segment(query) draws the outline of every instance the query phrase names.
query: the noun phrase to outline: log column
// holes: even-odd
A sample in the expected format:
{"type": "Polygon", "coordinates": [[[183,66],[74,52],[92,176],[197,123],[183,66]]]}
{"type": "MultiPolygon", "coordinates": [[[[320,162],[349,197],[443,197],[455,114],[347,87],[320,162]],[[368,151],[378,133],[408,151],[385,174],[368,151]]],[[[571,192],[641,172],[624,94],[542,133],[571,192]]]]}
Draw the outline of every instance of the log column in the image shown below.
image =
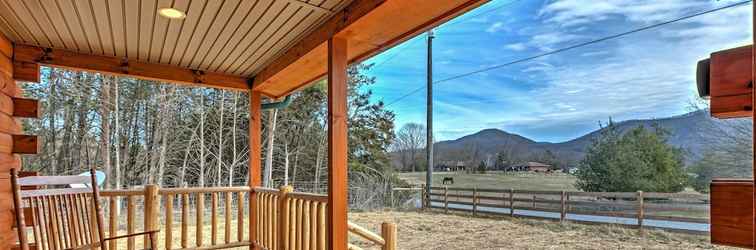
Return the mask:
{"type": "MultiPolygon", "coordinates": [[[[249,186],[253,189],[249,194],[249,237],[251,244],[249,249],[260,249],[256,247],[258,238],[256,238],[257,232],[257,200],[254,191],[254,187],[260,186],[261,182],[261,113],[261,93],[256,91],[249,91],[249,103],[250,107],[249,130],[249,186]]],[[[239,205],[243,204],[243,197],[239,196],[239,205]]]]}
{"type": "Polygon", "coordinates": [[[347,215],[348,205],[347,201],[348,185],[347,175],[348,171],[347,158],[347,84],[347,41],[343,38],[333,37],[328,40],[328,130],[328,189],[327,240],[330,244],[330,249],[339,250],[346,250],[348,241],[347,234],[347,215]]]}
{"type": "MultiPolygon", "coordinates": [[[[756,25],[752,25],[753,27],[753,41],[754,46],[752,46],[752,83],[756,76],[756,25]]],[[[753,249],[756,249],[756,188],[753,188],[753,217],[754,221],[753,226],[751,233],[753,234],[753,249]]],[[[754,184],[756,184],[756,154],[754,154],[754,158],[752,163],[753,171],[753,176],[754,184]]],[[[752,24],[756,22],[756,4],[752,4],[752,24]]],[[[752,133],[753,139],[753,146],[754,153],[756,153],[756,133],[752,133]]],[[[752,107],[756,107],[756,94],[752,94],[752,107]]],[[[751,84],[753,89],[751,93],[756,93],[756,84],[751,84]]],[[[756,132],[756,122],[754,122],[753,125],[752,132],[756,132]]],[[[751,116],[752,121],[756,121],[756,113],[751,116]]]]}

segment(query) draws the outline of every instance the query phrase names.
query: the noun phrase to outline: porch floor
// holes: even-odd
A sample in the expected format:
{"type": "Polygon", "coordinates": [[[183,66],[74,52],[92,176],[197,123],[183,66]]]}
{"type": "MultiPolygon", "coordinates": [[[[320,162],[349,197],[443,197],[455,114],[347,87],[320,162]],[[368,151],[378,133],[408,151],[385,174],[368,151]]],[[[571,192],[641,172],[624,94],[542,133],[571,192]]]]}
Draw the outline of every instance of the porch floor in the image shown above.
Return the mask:
{"type": "MultiPolygon", "coordinates": [[[[639,234],[638,230],[609,225],[587,225],[570,223],[562,224],[558,222],[523,218],[498,217],[494,218],[475,217],[462,213],[456,214],[405,212],[361,212],[349,214],[349,220],[374,231],[379,229],[381,221],[397,222],[398,228],[398,249],[738,249],[710,244],[708,236],[674,233],[647,229],[644,238],[639,234]]],[[[380,249],[354,237],[350,237],[351,243],[366,249],[380,249]]]]}

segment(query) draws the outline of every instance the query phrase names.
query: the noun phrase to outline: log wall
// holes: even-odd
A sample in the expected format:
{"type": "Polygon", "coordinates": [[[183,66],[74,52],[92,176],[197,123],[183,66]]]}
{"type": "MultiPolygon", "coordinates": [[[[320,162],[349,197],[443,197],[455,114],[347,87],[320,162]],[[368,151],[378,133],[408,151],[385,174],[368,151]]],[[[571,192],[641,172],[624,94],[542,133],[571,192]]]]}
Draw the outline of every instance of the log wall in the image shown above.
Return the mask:
{"type": "MultiPolygon", "coordinates": [[[[12,249],[16,242],[16,234],[14,224],[12,195],[10,187],[9,173],[11,169],[21,170],[22,164],[20,154],[28,153],[33,154],[37,152],[37,137],[24,135],[20,118],[27,117],[38,117],[38,101],[23,98],[23,91],[16,81],[20,79],[14,75],[16,66],[13,62],[13,44],[0,34],[0,249],[12,249]]],[[[26,65],[26,72],[37,73],[36,77],[23,77],[24,81],[38,81],[38,65],[26,65]]]]}

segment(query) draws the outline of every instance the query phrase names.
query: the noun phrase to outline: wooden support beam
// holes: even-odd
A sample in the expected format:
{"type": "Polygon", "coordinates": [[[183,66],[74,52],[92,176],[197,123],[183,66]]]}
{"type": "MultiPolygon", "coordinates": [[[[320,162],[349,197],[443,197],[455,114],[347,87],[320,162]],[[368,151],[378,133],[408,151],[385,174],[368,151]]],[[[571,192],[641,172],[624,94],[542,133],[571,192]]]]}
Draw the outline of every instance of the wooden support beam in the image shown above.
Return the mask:
{"type": "Polygon", "coordinates": [[[342,10],[334,15],[325,23],[305,37],[258,73],[255,78],[254,86],[261,84],[269,79],[317,47],[326,42],[337,33],[385,2],[385,0],[355,0],[342,10]]]}
{"type": "Polygon", "coordinates": [[[12,115],[15,117],[36,118],[40,118],[40,104],[38,100],[25,98],[16,97],[12,97],[13,107],[13,111],[12,115]]]}
{"type": "Polygon", "coordinates": [[[18,81],[33,82],[38,83],[40,80],[40,64],[35,62],[31,62],[13,61],[13,69],[14,73],[13,78],[18,81]]]}
{"type": "Polygon", "coordinates": [[[89,55],[70,51],[23,45],[14,45],[14,62],[21,63],[20,67],[29,64],[39,64],[111,74],[131,76],[139,78],[191,85],[245,91],[249,89],[248,78],[212,72],[207,72],[163,64],[147,63],[118,57],[89,55]]]}
{"type": "MultiPolygon", "coordinates": [[[[751,228],[751,247],[756,249],[756,188],[752,188],[752,203],[751,212],[752,216],[750,221],[752,225],[751,228]]],[[[756,46],[752,46],[751,49],[751,80],[756,79],[756,46]]],[[[753,122],[752,123],[752,153],[756,153],[756,147],[753,147],[756,143],[756,132],[756,122],[753,122]]],[[[752,25],[752,44],[756,45],[756,26],[752,25]]],[[[756,4],[752,4],[752,22],[756,20],[756,4]]],[[[753,154],[752,155],[752,170],[756,170],[756,154],[753,154]]],[[[756,105],[756,95],[752,94],[751,107],[755,107],[753,106],[756,105]]],[[[751,84],[751,94],[756,88],[756,84],[751,84]]],[[[756,181],[756,175],[755,173],[752,178],[752,186],[756,181]]],[[[753,114],[751,117],[753,121],[754,117],[753,114]]],[[[756,173],[756,171],[751,172],[756,173]]]]}
{"type": "Polygon", "coordinates": [[[331,249],[338,250],[346,250],[348,246],[348,223],[347,219],[348,203],[347,199],[348,191],[348,162],[347,149],[348,145],[347,110],[347,43],[346,39],[335,37],[328,40],[328,112],[327,116],[328,124],[328,207],[327,240],[331,245],[331,249]]]}
{"type": "Polygon", "coordinates": [[[39,150],[39,144],[37,135],[12,135],[12,142],[13,140],[12,149],[12,153],[21,154],[37,154],[39,150]]]}
{"type": "MultiPolygon", "coordinates": [[[[258,202],[253,188],[261,185],[261,158],[262,154],[261,149],[261,131],[262,125],[261,114],[261,102],[262,96],[260,92],[254,91],[249,91],[250,118],[249,119],[249,159],[248,163],[249,169],[249,185],[253,190],[249,193],[249,235],[251,244],[250,249],[257,249],[258,244],[257,233],[257,210],[258,202]]],[[[242,198],[240,195],[239,199],[241,202],[242,198]]]]}

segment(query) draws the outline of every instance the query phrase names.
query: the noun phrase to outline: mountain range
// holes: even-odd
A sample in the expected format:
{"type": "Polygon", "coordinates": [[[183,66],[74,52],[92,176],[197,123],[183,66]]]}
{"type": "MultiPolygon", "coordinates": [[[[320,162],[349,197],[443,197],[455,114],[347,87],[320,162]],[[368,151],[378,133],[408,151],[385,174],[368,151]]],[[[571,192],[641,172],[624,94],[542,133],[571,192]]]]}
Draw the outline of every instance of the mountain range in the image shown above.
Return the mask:
{"type": "MultiPolygon", "coordinates": [[[[474,157],[476,161],[494,160],[497,154],[505,153],[524,161],[537,161],[539,155],[549,152],[562,162],[569,165],[577,164],[584,156],[587,148],[591,143],[593,139],[599,136],[604,128],[601,128],[569,141],[556,143],[544,142],[538,142],[520,135],[509,133],[499,129],[487,129],[453,140],[441,141],[434,144],[434,148],[437,163],[457,161],[469,161],[474,157]]],[[[629,120],[615,123],[618,130],[622,133],[638,126],[649,128],[655,124],[665,129],[670,133],[667,142],[672,145],[682,148],[686,153],[686,162],[690,162],[699,158],[710,142],[711,135],[726,130],[734,124],[740,122],[741,126],[746,122],[750,125],[750,119],[745,120],[722,120],[710,117],[708,110],[701,110],[682,115],[658,119],[629,120]]]]}

